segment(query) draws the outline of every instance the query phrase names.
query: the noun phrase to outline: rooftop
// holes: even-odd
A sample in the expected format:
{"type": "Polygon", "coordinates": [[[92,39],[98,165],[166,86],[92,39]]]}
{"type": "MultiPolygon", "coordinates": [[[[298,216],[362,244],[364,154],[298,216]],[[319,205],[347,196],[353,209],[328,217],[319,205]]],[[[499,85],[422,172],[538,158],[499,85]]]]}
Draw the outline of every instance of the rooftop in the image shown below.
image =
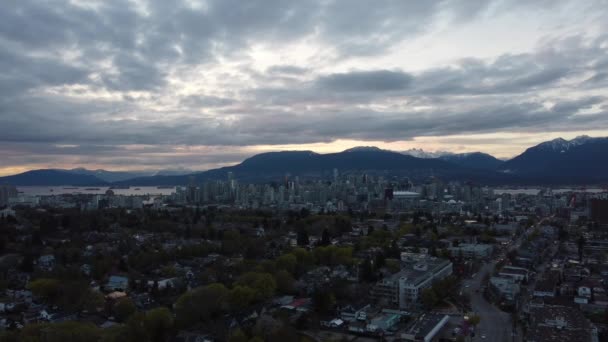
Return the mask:
{"type": "Polygon", "coordinates": [[[423,314],[422,316],[412,323],[412,324],[402,336],[404,338],[407,340],[425,340],[428,336],[428,340],[432,339],[437,332],[446,324],[449,319],[449,316],[440,314],[423,314]]]}
{"type": "Polygon", "coordinates": [[[390,281],[398,281],[402,280],[408,283],[416,285],[426,280],[430,276],[444,268],[451,263],[449,260],[436,258],[427,257],[425,259],[414,262],[406,262],[402,264],[402,270],[388,277],[390,281]]]}

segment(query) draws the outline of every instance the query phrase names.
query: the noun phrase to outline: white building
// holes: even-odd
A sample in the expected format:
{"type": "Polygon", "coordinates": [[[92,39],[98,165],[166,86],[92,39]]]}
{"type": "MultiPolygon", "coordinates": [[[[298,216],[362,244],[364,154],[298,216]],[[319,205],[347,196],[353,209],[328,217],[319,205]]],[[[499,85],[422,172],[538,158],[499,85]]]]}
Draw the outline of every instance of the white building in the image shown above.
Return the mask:
{"type": "Polygon", "coordinates": [[[383,279],[377,283],[372,291],[372,297],[378,301],[383,301],[387,304],[397,306],[403,309],[418,303],[423,290],[432,286],[433,282],[444,278],[452,274],[452,263],[448,260],[428,257],[413,263],[405,263],[402,267],[401,271],[383,279]]]}

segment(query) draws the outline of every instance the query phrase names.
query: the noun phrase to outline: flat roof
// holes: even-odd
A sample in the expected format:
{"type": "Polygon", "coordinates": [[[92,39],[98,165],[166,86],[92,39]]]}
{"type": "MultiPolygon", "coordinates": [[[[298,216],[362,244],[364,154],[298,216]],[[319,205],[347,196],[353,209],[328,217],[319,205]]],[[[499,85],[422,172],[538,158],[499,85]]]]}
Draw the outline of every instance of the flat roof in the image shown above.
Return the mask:
{"type": "Polygon", "coordinates": [[[443,327],[449,318],[449,316],[441,314],[423,314],[420,318],[413,323],[407,330],[406,334],[414,336],[417,339],[423,340],[428,336],[431,340],[437,332],[443,327]]]}
{"type": "Polygon", "coordinates": [[[399,280],[404,277],[407,278],[407,283],[411,283],[417,285],[427,279],[432,275],[447,266],[452,262],[446,259],[430,258],[426,258],[428,259],[418,260],[413,263],[407,263],[407,268],[402,269],[401,271],[389,277],[393,280],[399,280]],[[417,265],[424,265],[428,266],[426,270],[418,270],[414,268],[417,265]]]}

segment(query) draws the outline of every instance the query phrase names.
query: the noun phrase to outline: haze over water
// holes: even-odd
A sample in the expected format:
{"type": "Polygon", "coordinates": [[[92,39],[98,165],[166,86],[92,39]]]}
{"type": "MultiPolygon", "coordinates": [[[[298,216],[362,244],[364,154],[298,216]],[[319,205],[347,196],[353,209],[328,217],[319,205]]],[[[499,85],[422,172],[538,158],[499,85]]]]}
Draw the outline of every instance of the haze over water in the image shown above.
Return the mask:
{"type": "MultiPolygon", "coordinates": [[[[26,195],[42,196],[47,195],[82,194],[104,194],[112,187],[105,186],[93,187],[89,186],[85,187],[65,186],[18,186],[18,191],[26,195]]],[[[160,188],[153,186],[141,186],[143,187],[115,188],[111,189],[115,195],[137,195],[141,196],[146,195],[169,195],[175,192],[175,187],[166,187],[160,188]]]]}

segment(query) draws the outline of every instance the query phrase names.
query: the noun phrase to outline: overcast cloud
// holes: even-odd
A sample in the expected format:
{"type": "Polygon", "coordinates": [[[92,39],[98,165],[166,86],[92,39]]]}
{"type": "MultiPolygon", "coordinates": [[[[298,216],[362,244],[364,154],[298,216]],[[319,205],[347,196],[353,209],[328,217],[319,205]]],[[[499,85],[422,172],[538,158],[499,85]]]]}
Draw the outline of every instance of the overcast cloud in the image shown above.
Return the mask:
{"type": "Polygon", "coordinates": [[[402,150],[414,147],[430,150],[467,151],[481,150],[504,158],[518,154],[528,145],[559,136],[570,138],[584,133],[608,136],[608,14],[608,1],[540,1],[502,0],[386,1],[218,0],[214,1],[116,0],[6,0],[0,18],[0,175],[42,167],[101,167],[109,169],[157,169],[181,167],[203,169],[235,163],[257,152],[284,149],[311,149],[321,152],[336,151],[357,145],[375,145],[402,150]]]}

